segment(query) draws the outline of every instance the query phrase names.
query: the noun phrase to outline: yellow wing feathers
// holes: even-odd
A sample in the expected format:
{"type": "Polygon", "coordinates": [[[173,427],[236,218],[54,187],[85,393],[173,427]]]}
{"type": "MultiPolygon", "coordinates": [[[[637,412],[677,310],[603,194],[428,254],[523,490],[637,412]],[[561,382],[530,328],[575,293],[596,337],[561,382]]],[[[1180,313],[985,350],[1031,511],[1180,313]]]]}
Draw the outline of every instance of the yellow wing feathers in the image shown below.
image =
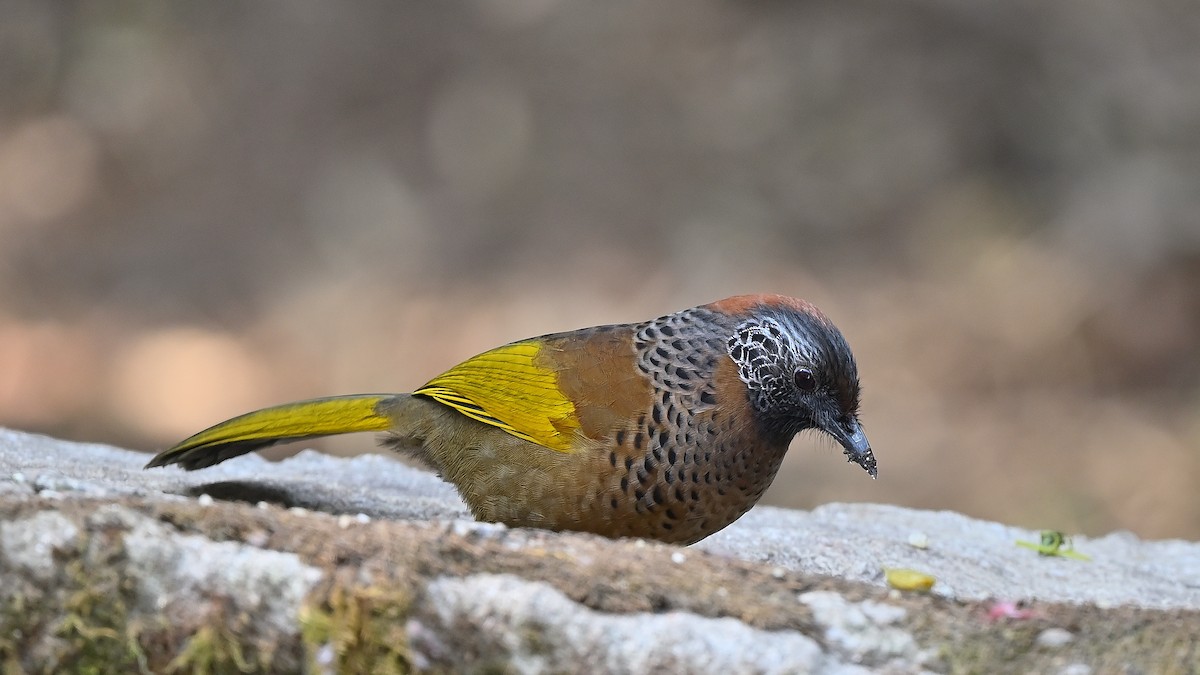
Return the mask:
{"type": "Polygon", "coordinates": [[[428,397],[450,407],[471,418],[496,427],[518,437],[558,451],[569,452],[572,448],[575,432],[580,426],[574,403],[559,389],[557,373],[537,358],[543,347],[538,341],[522,341],[497,348],[474,357],[452,368],[412,393],[428,397]]]}

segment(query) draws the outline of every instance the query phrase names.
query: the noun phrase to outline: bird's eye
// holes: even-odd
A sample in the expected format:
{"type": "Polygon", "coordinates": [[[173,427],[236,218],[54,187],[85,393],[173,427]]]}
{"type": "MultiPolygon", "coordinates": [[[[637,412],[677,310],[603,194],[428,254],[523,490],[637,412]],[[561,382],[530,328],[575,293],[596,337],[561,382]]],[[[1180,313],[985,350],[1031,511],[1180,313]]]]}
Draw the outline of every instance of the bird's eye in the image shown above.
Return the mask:
{"type": "Polygon", "coordinates": [[[816,380],[811,370],[804,368],[796,370],[794,378],[796,386],[801,390],[805,392],[812,392],[816,387],[816,380]]]}

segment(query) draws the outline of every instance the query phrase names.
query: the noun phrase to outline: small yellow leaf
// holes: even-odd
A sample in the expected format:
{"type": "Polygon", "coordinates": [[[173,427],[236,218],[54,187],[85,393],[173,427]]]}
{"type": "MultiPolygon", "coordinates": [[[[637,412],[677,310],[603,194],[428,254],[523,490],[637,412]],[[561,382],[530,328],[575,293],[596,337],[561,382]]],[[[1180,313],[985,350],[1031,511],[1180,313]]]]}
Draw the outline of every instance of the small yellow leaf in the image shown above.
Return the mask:
{"type": "Polygon", "coordinates": [[[924,592],[930,590],[937,580],[932,576],[915,570],[904,568],[884,568],[885,578],[890,587],[900,590],[924,592]]]}

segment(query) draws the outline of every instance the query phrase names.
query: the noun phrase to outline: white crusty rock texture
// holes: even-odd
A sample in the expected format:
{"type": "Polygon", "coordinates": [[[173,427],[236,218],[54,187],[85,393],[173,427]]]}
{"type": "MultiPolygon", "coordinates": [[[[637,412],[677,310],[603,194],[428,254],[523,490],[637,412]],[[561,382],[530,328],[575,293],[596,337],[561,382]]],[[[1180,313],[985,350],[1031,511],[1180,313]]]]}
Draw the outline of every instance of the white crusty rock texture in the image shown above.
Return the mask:
{"type": "Polygon", "coordinates": [[[1073,542],[1090,560],[1042,556],[1014,542],[1037,539],[1037,533],[946,512],[923,512],[882,505],[832,504],[807,512],[759,507],[723,532],[689,548],[576,534],[514,529],[473,521],[452,488],[433,475],[375,454],[344,460],[307,451],[277,464],[249,455],[201,472],[141,469],[147,455],[0,429],[0,662],[7,672],[546,672],[906,673],[911,672],[1194,672],[1200,665],[1196,627],[1200,621],[1200,544],[1178,541],[1145,542],[1125,532],[1073,542]],[[883,568],[912,568],[938,579],[930,593],[899,592],[884,585],[883,568]]]}

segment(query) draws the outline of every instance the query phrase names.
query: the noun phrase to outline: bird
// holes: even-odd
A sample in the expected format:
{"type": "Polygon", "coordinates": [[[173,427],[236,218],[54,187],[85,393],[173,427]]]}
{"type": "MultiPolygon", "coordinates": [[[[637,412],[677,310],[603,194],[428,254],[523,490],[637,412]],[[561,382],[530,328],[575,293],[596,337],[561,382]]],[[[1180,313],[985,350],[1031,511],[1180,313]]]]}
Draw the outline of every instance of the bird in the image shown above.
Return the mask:
{"type": "Polygon", "coordinates": [[[201,469],[274,444],[353,432],[383,432],[381,443],[425,463],[454,486],[477,520],[519,527],[588,532],[612,538],[635,537],[685,545],[699,541],[737,520],[758,501],[775,477],[793,436],[807,429],[825,433],[841,445],[848,459],[877,478],[876,460],[859,419],[860,387],[855,359],[841,331],[812,303],[779,294],[739,295],[638,323],[604,325],[516,341],[468,358],[410,393],[341,395],[279,405],[238,416],[197,433],[155,456],[145,468],[177,465],[187,470],[201,469]]]}

